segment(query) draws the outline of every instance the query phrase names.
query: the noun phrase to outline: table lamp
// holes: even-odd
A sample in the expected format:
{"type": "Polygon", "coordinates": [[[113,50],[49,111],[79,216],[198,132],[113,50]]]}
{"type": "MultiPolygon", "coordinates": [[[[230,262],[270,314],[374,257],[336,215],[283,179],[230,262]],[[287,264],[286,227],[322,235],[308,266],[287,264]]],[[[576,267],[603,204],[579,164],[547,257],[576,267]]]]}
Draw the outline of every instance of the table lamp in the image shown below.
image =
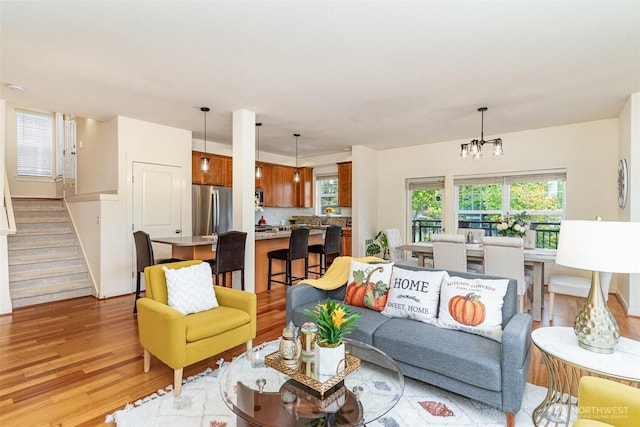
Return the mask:
{"type": "Polygon", "coordinates": [[[592,271],[591,287],[585,303],[574,322],[574,331],[582,348],[599,353],[612,353],[620,337],[618,325],[613,315],[609,310],[601,289],[599,272],[626,273],[640,273],[640,222],[620,222],[602,221],[598,217],[595,221],[567,220],[561,222],[556,260],[556,264],[592,271]]]}

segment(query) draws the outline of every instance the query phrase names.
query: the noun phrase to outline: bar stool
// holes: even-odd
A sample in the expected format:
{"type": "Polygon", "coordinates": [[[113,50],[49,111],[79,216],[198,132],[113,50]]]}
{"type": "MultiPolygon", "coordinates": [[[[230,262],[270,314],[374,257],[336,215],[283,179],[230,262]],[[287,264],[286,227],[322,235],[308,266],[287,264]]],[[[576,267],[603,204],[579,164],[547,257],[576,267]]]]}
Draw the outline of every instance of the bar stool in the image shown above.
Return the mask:
{"type": "Polygon", "coordinates": [[[268,252],[268,258],[269,262],[268,269],[268,286],[267,291],[270,292],[272,282],[281,283],[289,286],[293,284],[293,281],[305,279],[308,277],[308,248],[309,228],[298,228],[291,231],[291,234],[288,249],[281,249],[268,252]],[[292,275],[292,261],[304,258],[304,277],[296,277],[292,275]],[[273,259],[285,261],[285,271],[274,273],[272,271],[272,263],[273,259]],[[285,275],[285,280],[283,281],[273,279],[273,276],[285,275]]]}
{"type": "Polygon", "coordinates": [[[150,237],[146,232],[140,230],[133,233],[136,250],[137,271],[136,292],[135,296],[133,313],[136,314],[137,310],[136,301],[140,298],[141,286],[141,275],[146,267],[157,264],[162,264],[182,261],[181,259],[173,258],[155,260],[153,252],[153,249],[150,237]]]}
{"type": "Polygon", "coordinates": [[[332,255],[339,256],[341,252],[341,242],[342,228],[336,225],[332,225],[327,228],[323,244],[316,244],[308,246],[308,253],[319,254],[319,264],[309,265],[309,273],[312,273],[321,276],[326,272],[328,260],[327,259],[328,255],[332,255]],[[318,270],[312,272],[311,268],[314,268],[318,266],[318,270]]]}
{"type": "Polygon", "coordinates": [[[215,284],[219,286],[219,275],[222,274],[222,286],[226,288],[226,273],[240,270],[241,274],[241,288],[244,292],[245,286],[244,280],[245,264],[245,253],[247,233],[239,231],[229,231],[218,235],[216,247],[216,259],[206,261],[211,265],[212,272],[215,276],[215,284]]]}

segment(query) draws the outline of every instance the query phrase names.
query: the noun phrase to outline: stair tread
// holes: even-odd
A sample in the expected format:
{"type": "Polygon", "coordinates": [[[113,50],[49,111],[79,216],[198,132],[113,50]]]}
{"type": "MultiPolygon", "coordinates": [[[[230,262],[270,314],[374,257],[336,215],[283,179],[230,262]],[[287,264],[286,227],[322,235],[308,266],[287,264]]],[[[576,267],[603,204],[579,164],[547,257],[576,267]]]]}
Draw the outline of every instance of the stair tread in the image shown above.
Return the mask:
{"type": "Polygon", "coordinates": [[[40,255],[28,256],[14,256],[10,257],[9,262],[9,266],[29,264],[47,263],[65,260],[71,260],[84,259],[80,253],[72,254],[63,254],[55,253],[53,254],[40,255]]]}
{"type": "Polygon", "coordinates": [[[29,249],[49,248],[72,246],[78,246],[78,244],[75,240],[69,239],[62,239],[55,241],[46,241],[24,242],[9,242],[8,246],[8,250],[29,249]]]}
{"type": "Polygon", "coordinates": [[[78,281],[73,281],[57,284],[55,286],[45,285],[26,288],[12,289],[10,291],[12,299],[19,298],[23,298],[57,293],[83,289],[93,290],[93,286],[91,282],[87,280],[80,280],[78,281]]]}
{"type": "Polygon", "coordinates": [[[55,277],[65,275],[88,273],[88,269],[83,265],[78,266],[66,266],[54,268],[42,268],[25,272],[9,273],[9,279],[10,283],[14,284],[19,281],[38,279],[46,277],[55,277]]]}

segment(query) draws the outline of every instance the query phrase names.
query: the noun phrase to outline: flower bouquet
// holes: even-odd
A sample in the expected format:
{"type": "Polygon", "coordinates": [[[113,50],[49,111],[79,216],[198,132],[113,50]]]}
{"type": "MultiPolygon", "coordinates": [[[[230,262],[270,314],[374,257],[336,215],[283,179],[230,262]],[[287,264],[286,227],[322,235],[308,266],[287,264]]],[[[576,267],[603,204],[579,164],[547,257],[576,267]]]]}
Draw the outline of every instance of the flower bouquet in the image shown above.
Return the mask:
{"type": "Polygon", "coordinates": [[[499,236],[518,237],[523,237],[530,228],[530,224],[526,212],[522,212],[522,213],[511,215],[508,214],[504,216],[501,222],[497,226],[498,234],[499,236]]]}

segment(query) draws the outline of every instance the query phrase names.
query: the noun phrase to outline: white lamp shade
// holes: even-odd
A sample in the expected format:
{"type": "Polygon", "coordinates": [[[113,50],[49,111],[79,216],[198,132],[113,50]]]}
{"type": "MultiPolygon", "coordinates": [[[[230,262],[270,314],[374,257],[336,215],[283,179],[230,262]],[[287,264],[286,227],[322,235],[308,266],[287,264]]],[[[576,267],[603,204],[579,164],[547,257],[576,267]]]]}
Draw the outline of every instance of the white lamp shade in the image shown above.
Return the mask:
{"type": "Polygon", "coordinates": [[[621,273],[640,273],[640,223],[634,222],[593,221],[575,220],[566,220],[561,222],[556,259],[557,264],[580,269],[595,271],[621,273]]]}

